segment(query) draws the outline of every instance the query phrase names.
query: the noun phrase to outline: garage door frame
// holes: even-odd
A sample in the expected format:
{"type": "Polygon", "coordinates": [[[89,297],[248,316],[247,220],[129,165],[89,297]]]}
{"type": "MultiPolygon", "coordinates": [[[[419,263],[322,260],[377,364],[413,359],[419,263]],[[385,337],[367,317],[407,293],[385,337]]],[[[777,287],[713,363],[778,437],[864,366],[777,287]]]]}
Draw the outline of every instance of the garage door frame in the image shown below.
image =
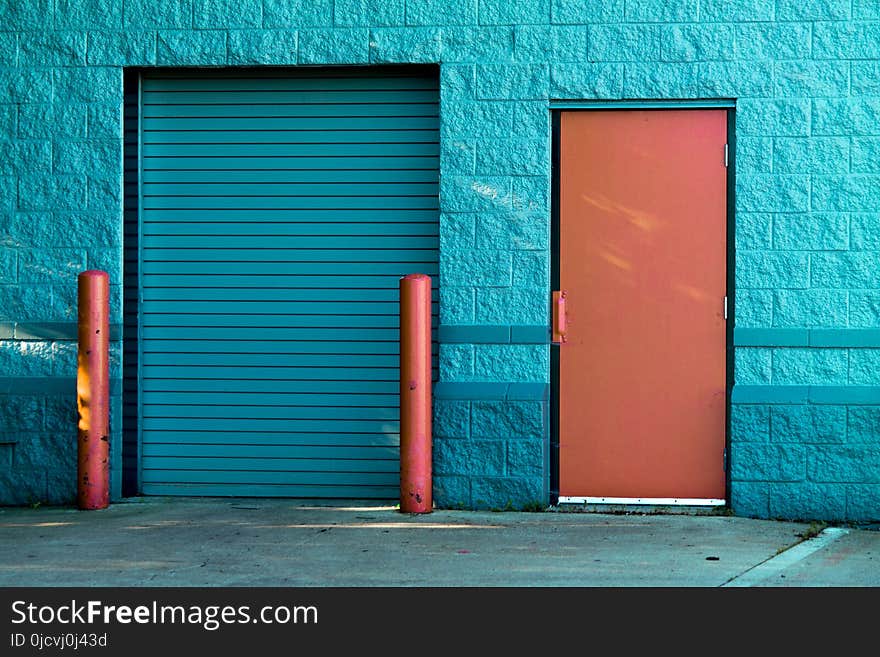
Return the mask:
{"type": "MultiPolygon", "coordinates": [[[[123,345],[124,389],[123,393],[122,488],[123,496],[143,494],[143,431],[142,422],[143,394],[140,383],[142,376],[143,348],[142,331],[139,309],[142,302],[141,285],[142,274],[141,229],[142,185],[140,172],[141,154],[142,81],[145,76],[169,74],[199,77],[240,76],[250,71],[263,75],[283,76],[286,72],[295,75],[307,69],[310,76],[323,71],[335,73],[364,71],[374,75],[384,72],[424,76],[439,81],[439,67],[435,65],[389,65],[362,67],[245,67],[225,68],[185,67],[127,68],[124,73],[125,103],[123,117],[125,124],[124,210],[128,220],[124,222],[123,308],[124,320],[123,345]],[[130,220],[131,216],[138,217],[134,225],[130,220]]],[[[436,287],[439,281],[437,276],[434,282],[436,287]]],[[[439,207],[436,213],[439,222],[439,207]]]]}

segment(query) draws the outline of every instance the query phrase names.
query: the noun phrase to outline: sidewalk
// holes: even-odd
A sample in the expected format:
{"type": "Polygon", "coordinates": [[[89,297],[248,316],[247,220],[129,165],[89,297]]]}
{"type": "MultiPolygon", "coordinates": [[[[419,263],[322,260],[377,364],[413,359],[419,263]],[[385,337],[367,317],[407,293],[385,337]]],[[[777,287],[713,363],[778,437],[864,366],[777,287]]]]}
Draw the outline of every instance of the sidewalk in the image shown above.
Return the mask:
{"type": "Polygon", "coordinates": [[[547,512],[543,513],[440,511],[421,516],[403,515],[390,506],[311,504],[298,500],[163,498],[138,498],[101,511],[81,512],[71,508],[0,508],[0,586],[587,586],[711,587],[720,586],[880,586],[880,531],[852,528],[832,529],[804,542],[821,528],[802,523],[768,521],[722,516],[636,515],[547,512]]]}

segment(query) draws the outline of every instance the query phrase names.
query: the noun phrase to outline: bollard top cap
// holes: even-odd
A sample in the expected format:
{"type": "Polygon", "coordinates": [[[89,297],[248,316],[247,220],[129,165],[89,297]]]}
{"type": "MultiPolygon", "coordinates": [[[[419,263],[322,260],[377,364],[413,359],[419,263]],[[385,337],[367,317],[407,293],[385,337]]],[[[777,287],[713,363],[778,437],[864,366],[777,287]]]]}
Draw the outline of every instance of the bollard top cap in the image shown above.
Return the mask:
{"type": "Polygon", "coordinates": [[[426,279],[430,280],[430,278],[427,274],[415,273],[413,274],[409,274],[402,277],[401,276],[401,280],[421,280],[426,279]]]}
{"type": "Polygon", "coordinates": [[[78,277],[95,278],[109,278],[109,274],[107,272],[100,270],[87,270],[80,273],[78,277]]]}

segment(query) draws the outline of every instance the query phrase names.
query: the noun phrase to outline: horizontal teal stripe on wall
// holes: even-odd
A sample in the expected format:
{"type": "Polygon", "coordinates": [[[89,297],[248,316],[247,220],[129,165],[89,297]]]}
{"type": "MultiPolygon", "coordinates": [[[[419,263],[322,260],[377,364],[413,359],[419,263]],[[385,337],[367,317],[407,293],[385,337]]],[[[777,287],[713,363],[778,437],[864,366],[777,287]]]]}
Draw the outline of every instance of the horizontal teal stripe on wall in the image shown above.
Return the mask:
{"type": "MultiPolygon", "coordinates": [[[[46,395],[63,394],[76,395],[77,383],[76,377],[0,377],[0,395],[46,395]]],[[[111,396],[119,396],[122,392],[122,379],[112,378],[109,383],[110,392],[111,396]]]]}
{"type": "Polygon", "coordinates": [[[740,385],[733,388],[730,401],[735,404],[837,404],[880,405],[880,386],[798,386],[776,385],[740,385]]]}
{"type": "Polygon", "coordinates": [[[880,329],[861,329],[847,328],[843,329],[819,328],[735,328],[734,333],[734,346],[787,347],[805,347],[809,346],[826,347],[880,348],[880,329]]]}
{"type": "Polygon", "coordinates": [[[544,344],[549,342],[550,335],[548,326],[532,325],[439,325],[438,330],[438,340],[442,343],[497,344],[544,344]]]}
{"type": "MultiPolygon", "coordinates": [[[[51,340],[74,341],[78,339],[78,326],[76,322],[31,322],[29,323],[0,323],[0,339],[35,340],[51,340]]],[[[110,341],[120,340],[122,336],[122,327],[118,324],[110,324],[110,341]]]]}
{"type": "Polygon", "coordinates": [[[549,399],[549,385],[544,383],[536,382],[505,383],[501,382],[440,382],[434,385],[433,395],[435,399],[473,401],[497,400],[520,401],[542,401],[549,399]]]}

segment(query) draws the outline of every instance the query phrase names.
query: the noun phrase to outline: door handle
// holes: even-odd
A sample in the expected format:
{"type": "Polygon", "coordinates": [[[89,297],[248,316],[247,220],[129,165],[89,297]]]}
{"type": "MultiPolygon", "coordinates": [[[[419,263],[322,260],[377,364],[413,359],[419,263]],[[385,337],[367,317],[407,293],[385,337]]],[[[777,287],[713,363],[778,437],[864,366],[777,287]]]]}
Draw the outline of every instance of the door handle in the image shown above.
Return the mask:
{"type": "Polygon", "coordinates": [[[566,342],[567,319],[566,316],[566,295],[564,291],[552,291],[552,328],[551,326],[552,335],[551,339],[552,343],[559,344],[566,342]]]}

